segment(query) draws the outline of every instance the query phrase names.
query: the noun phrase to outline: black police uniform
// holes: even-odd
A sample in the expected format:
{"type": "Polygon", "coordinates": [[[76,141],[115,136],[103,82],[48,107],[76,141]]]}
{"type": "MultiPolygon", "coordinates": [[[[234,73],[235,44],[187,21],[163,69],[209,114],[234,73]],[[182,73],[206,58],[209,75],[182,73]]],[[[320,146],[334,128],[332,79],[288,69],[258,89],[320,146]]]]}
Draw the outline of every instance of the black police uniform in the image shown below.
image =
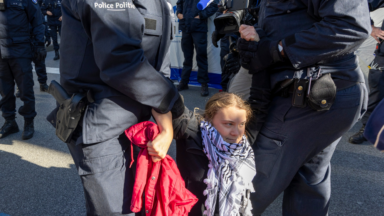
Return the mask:
{"type": "MultiPolygon", "coordinates": [[[[50,36],[48,23],[46,19],[45,20],[45,16],[43,13],[43,23],[45,27],[45,41],[46,45],[49,45],[50,44],[50,36]],[[49,44],[48,43],[49,40],[49,44]]],[[[44,0],[38,0],[38,3],[41,9],[44,5],[44,0]]]]}
{"type": "MultiPolygon", "coordinates": [[[[33,80],[31,58],[32,60],[31,31],[30,27],[32,27],[32,33],[38,46],[44,46],[44,26],[42,20],[42,15],[36,0],[5,0],[5,10],[0,10],[0,72],[0,91],[2,98],[0,101],[0,105],[2,112],[2,116],[6,119],[6,123],[15,119],[16,106],[15,95],[14,96],[15,81],[20,90],[20,98],[25,104],[19,108],[19,112],[24,118],[26,122],[33,122],[33,118],[36,116],[35,105],[35,99],[33,89],[34,82],[33,80]]],[[[18,131],[17,125],[13,125],[14,130],[12,132],[18,131]]],[[[3,125],[3,130],[7,129],[3,125]]]]}
{"type": "Polygon", "coordinates": [[[61,28],[62,22],[58,19],[62,16],[61,1],[62,0],[44,0],[43,2],[42,11],[44,15],[47,15],[47,22],[50,29],[50,36],[52,39],[55,52],[56,55],[58,55],[59,46],[57,33],[58,31],[61,36],[61,28]],[[49,11],[53,14],[51,16],[47,14],[47,11],[49,11]]]}
{"type": "MultiPolygon", "coordinates": [[[[33,57],[32,61],[34,62],[35,68],[36,73],[38,77],[38,81],[40,84],[40,91],[46,91],[48,86],[46,85],[47,79],[46,67],[45,63],[45,59],[41,60],[37,60],[36,57],[33,57]]],[[[44,15],[43,17],[43,23],[45,27],[45,41],[47,41],[47,37],[49,40],[49,32],[47,36],[47,30],[48,28],[47,23],[44,18],[44,15]]],[[[39,43],[34,39],[36,38],[32,37],[32,44],[39,43]]],[[[40,10],[43,2],[42,0],[41,0],[37,2],[40,6],[40,10]]]]}
{"type": "MultiPolygon", "coordinates": [[[[248,51],[255,54],[250,65],[258,60],[259,64],[254,66],[265,65],[270,75],[272,89],[284,88],[284,82],[293,79],[303,79],[312,71],[319,71],[326,79],[330,73],[337,87],[336,98],[329,111],[316,111],[308,106],[304,107],[292,106],[295,89],[291,84],[285,94],[273,96],[266,120],[262,127],[253,147],[255,155],[257,174],[253,182],[257,193],[251,194],[253,215],[261,215],[271,202],[284,192],[283,205],[283,215],[299,215],[324,216],[328,214],[331,191],[330,179],[331,171],[330,162],[334,151],[343,134],[349,130],[361,116],[367,104],[367,94],[363,74],[360,69],[354,52],[370,34],[370,27],[368,5],[366,1],[356,0],[261,0],[258,26],[265,32],[264,38],[268,38],[277,46],[263,47],[257,47],[277,50],[279,40],[282,44],[287,60],[278,62],[279,51],[269,51],[261,53],[251,45],[253,51],[248,51]],[[274,56],[271,62],[267,55],[274,56]],[[265,60],[261,62],[260,57],[265,60]]],[[[330,102],[326,100],[321,102],[325,107],[330,102]]],[[[268,40],[262,39],[259,45],[268,40]]],[[[239,51],[242,56],[244,51],[239,51]]]]}
{"type": "MultiPolygon", "coordinates": [[[[384,74],[381,69],[384,68],[384,43],[382,42],[376,47],[378,48],[375,52],[375,57],[371,65],[377,64],[376,68],[372,68],[369,70],[368,77],[369,94],[367,111],[361,120],[362,128],[356,133],[349,138],[349,142],[355,144],[360,144],[367,140],[366,139],[363,134],[365,129],[365,125],[366,125],[371,114],[384,97],[384,74]]],[[[369,0],[369,9],[371,12],[376,10],[376,9],[384,7],[384,0],[369,0]]],[[[371,19],[371,24],[374,25],[374,23],[371,19]]]]}
{"type": "Polygon", "coordinates": [[[190,75],[192,71],[193,63],[193,57],[194,49],[196,49],[196,59],[198,68],[197,81],[202,84],[206,85],[209,81],[208,72],[207,42],[207,36],[208,28],[207,19],[218,11],[217,4],[218,0],[215,0],[207,6],[204,10],[200,11],[196,8],[199,0],[178,0],[177,5],[177,14],[183,14],[183,19],[179,20],[179,28],[182,32],[182,39],[181,44],[182,50],[184,54],[184,59],[183,68],[181,76],[181,84],[188,85],[190,75]],[[199,16],[199,19],[194,17],[199,16]]]}
{"type": "MultiPolygon", "coordinates": [[[[88,105],[81,123],[81,135],[77,138],[72,140],[68,145],[84,187],[87,211],[87,215],[135,215],[130,211],[130,207],[136,164],[129,168],[130,160],[130,142],[122,132],[138,122],[150,119],[152,107],[160,113],[168,113],[179,98],[177,90],[172,83],[159,72],[168,51],[172,34],[170,9],[166,0],[154,1],[150,4],[142,0],[120,0],[112,2],[100,0],[62,0],[63,16],[61,48],[60,80],[61,84],[70,95],[81,90],[91,90],[95,102],[88,105]]],[[[135,158],[139,149],[135,148],[135,158]]]]}

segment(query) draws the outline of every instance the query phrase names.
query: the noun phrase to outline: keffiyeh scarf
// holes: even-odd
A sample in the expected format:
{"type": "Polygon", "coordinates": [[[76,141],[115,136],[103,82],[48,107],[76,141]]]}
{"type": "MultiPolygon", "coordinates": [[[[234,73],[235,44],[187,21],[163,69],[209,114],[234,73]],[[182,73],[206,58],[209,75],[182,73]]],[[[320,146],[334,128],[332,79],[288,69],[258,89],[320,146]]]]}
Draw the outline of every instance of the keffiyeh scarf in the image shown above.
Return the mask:
{"type": "Polygon", "coordinates": [[[252,180],[256,174],[255,161],[253,151],[245,135],[243,136],[241,142],[232,144],[225,142],[221,136],[213,126],[208,122],[202,121],[200,125],[202,135],[204,151],[209,160],[209,168],[207,178],[203,181],[207,184],[207,188],[204,192],[204,194],[207,198],[205,203],[206,209],[203,215],[214,216],[216,205],[218,198],[219,210],[219,216],[225,216],[252,216],[251,210],[252,208],[249,198],[250,196],[250,192],[255,192],[253,187],[252,180]]]}

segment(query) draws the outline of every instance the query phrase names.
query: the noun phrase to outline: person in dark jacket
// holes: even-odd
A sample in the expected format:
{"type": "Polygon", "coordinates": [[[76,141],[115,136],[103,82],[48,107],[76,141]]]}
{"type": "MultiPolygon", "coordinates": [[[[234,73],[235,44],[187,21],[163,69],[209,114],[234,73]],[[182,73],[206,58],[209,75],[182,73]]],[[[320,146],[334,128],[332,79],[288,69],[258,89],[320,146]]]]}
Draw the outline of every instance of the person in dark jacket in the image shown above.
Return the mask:
{"type": "Polygon", "coordinates": [[[22,135],[22,139],[29,139],[33,137],[34,131],[34,127],[33,120],[36,115],[35,106],[35,100],[33,88],[34,83],[33,78],[31,61],[33,56],[40,61],[46,57],[46,51],[44,45],[44,28],[41,11],[36,1],[26,0],[19,1],[17,0],[9,0],[5,2],[5,9],[0,11],[0,44],[1,48],[0,69],[0,93],[2,97],[0,101],[0,105],[3,117],[5,122],[0,131],[0,138],[3,138],[11,134],[20,131],[15,120],[16,116],[16,104],[14,92],[15,86],[15,81],[20,90],[20,98],[25,104],[19,108],[19,114],[24,117],[24,130],[22,135]],[[31,31],[35,42],[33,48],[31,45],[31,31]]]}
{"type": "MultiPolygon", "coordinates": [[[[45,44],[47,48],[51,43],[51,40],[49,30],[50,32],[48,24],[46,17],[47,16],[43,14],[43,23],[45,27],[45,44]]],[[[44,0],[38,0],[38,3],[40,7],[40,10],[44,5],[44,0]]]]}
{"type": "MultiPolygon", "coordinates": [[[[331,173],[330,162],[336,147],[342,136],[353,126],[366,110],[367,102],[367,92],[362,71],[360,69],[355,52],[366,39],[371,31],[367,1],[353,0],[338,0],[334,1],[322,0],[261,0],[257,27],[244,25],[240,27],[241,38],[237,44],[243,67],[253,74],[266,70],[269,75],[270,84],[273,91],[266,118],[262,125],[253,147],[255,154],[257,173],[254,182],[256,193],[251,194],[253,216],[261,215],[265,210],[280,194],[284,192],[282,211],[284,215],[300,215],[323,216],[328,215],[331,192],[330,177],[331,173]]],[[[253,102],[258,105],[257,97],[253,102]]]]}
{"type": "MultiPolygon", "coordinates": [[[[184,112],[184,105],[175,86],[159,72],[162,66],[172,38],[171,17],[172,6],[165,0],[149,2],[138,0],[133,1],[121,0],[110,2],[87,0],[83,1],[71,0],[62,0],[63,17],[61,42],[60,83],[68,94],[72,95],[81,91],[91,92],[92,97],[74,134],[67,145],[70,151],[83,186],[87,215],[135,215],[130,209],[135,173],[136,163],[129,168],[132,153],[136,162],[139,149],[135,148],[131,152],[130,143],[123,131],[133,125],[150,119],[152,113],[155,112],[166,118],[178,117],[184,112]]],[[[171,142],[173,133],[165,128],[152,143],[152,149],[148,152],[157,160],[164,158],[171,142]]],[[[47,119],[54,122],[58,108],[56,108],[47,119]]],[[[156,121],[162,121],[155,116],[156,121]]]]}
{"type": "Polygon", "coordinates": [[[57,60],[60,58],[59,51],[60,45],[59,47],[57,32],[61,36],[62,15],[61,2],[61,0],[45,0],[42,4],[42,10],[43,14],[48,16],[47,17],[48,25],[50,29],[50,36],[52,39],[55,52],[55,56],[53,60],[57,60]]]}
{"type": "MultiPolygon", "coordinates": [[[[375,57],[370,66],[368,77],[369,94],[368,101],[368,106],[367,111],[361,120],[362,126],[360,130],[349,138],[349,142],[353,144],[360,144],[367,140],[364,135],[365,126],[371,114],[379,103],[384,99],[384,73],[382,73],[384,66],[384,43],[381,42],[384,40],[384,31],[379,27],[375,27],[372,18],[371,21],[371,25],[372,29],[371,36],[378,42],[376,51],[375,52],[375,57]]],[[[369,2],[369,9],[371,12],[383,7],[384,7],[384,0],[373,0],[369,2]]]]}
{"type": "Polygon", "coordinates": [[[200,11],[196,8],[199,0],[177,0],[177,16],[179,20],[179,28],[182,32],[182,38],[181,45],[184,56],[184,60],[180,83],[177,88],[180,91],[188,89],[189,78],[192,70],[194,47],[196,50],[196,57],[198,69],[197,80],[202,86],[201,89],[201,96],[209,96],[208,85],[209,80],[208,73],[207,41],[208,24],[207,19],[218,11],[217,0],[213,0],[204,10],[200,11]]]}

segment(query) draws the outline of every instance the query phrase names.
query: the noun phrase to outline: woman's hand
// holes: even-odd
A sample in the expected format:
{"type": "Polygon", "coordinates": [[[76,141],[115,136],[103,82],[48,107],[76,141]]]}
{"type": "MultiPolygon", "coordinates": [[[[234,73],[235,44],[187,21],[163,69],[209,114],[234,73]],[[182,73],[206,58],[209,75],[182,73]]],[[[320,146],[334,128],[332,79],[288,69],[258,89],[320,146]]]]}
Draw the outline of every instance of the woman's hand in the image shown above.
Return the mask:
{"type": "Polygon", "coordinates": [[[48,16],[52,16],[53,15],[52,12],[48,11],[46,11],[46,13],[48,16]]]}
{"type": "Polygon", "coordinates": [[[152,114],[159,128],[160,132],[156,138],[152,141],[149,141],[147,145],[147,149],[149,154],[152,158],[152,162],[157,162],[161,160],[166,157],[169,148],[173,139],[172,115],[171,111],[165,114],[163,114],[157,113],[153,108],[152,110],[152,114]]]}

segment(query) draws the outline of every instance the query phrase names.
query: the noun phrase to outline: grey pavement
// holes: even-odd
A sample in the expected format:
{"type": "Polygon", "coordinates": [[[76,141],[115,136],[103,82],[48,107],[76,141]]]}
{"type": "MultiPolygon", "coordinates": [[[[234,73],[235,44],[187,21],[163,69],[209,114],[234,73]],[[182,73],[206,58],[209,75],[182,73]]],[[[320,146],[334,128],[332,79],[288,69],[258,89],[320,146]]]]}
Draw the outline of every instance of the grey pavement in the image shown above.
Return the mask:
{"type": "MultiPolygon", "coordinates": [[[[22,131],[0,140],[0,216],[27,216],[85,215],[85,205],[81,183],[66,145],[55,136],[55,130],[45,119],[55,105],[54,99],[46,93],[40,93],[36,75],[34,74],[35,84],[34,88],[36,99],[36,109],[38,114],[35,120],[35,134],[33,138],[25,141],[21,140],[22,131]]],[[[354,133],[362,126],[359,122],[345,135],[338,146],[332,161],[332,197],[330,205],[330,215],[353,216],[380,216],[384,215],[384,155],[367,143],[360,145],[352,145],[347,142],[347,138],[354,133]]],[[[190,89],[181,92],[185,99],[185,103],[190,110],[195,107],[204,108],[204,104],[209,98],[200,98],[200,87],[190,87],[190,89]]],[[[263,215],[270,216],[281,215],[281,195],[266,211],[263,215]]],[[[59,67],[59,61],[53,61],[54,52],[48,52],[47,67],[59,67]]],[[[23,127],[23,118],[19,114],[16,119],[21,130],[23,127]]],[[[48,74],[49,80],[59,80],[59,74],[48,74]]],[[[170,155],[175,157],[175,145],[173,144],[170,150],[170,155]]],[[[210,88],[210,96],[219,91],[210,88]]],[[[17,107],[21,107],[22,103],[18,98],[17,107]]],[[[5,121],[0,118],[0,127],[5,121]]]]}

